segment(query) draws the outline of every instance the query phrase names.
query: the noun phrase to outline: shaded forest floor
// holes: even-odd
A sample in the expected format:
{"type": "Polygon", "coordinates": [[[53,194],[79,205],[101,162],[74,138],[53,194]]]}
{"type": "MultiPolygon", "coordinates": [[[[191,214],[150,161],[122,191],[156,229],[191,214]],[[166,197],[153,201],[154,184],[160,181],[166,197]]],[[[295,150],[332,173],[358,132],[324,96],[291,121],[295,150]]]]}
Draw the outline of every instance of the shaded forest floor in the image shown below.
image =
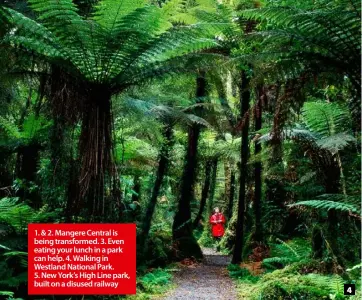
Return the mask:
{"type": "Polygon", "coordinates": [[[168,300],[181,299],[185,300],[190,299],[218,299],[233,300],[237,299],[236,287],[232,279],[228,276],[228,272],[226,268],[230,261],[229,257],[218,253],[214,250],[210,248],[204,248],[203,251],[205,259],[203,263],[197,264],[193,264],[183,267],[179,273],[174,276],[174,283],[178,286],[163,299],[168,300]]]}

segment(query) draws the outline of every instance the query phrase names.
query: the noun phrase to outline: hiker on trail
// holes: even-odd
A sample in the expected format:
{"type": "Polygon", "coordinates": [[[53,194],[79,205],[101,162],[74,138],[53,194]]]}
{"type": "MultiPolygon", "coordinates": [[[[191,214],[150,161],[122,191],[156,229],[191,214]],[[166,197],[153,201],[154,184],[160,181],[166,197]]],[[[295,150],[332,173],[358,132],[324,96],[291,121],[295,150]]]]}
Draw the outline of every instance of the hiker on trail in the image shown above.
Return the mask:
{"type": "Polygon", "coordinates": [[[219,208],[217,207],[215,207],[212,215],[210,218],[210,222],[212,226],[212,234],[215,240],[220,240],[224,234],[225,231],[224,226],[226,220],[223,214],[221,213],[219,208]]]}

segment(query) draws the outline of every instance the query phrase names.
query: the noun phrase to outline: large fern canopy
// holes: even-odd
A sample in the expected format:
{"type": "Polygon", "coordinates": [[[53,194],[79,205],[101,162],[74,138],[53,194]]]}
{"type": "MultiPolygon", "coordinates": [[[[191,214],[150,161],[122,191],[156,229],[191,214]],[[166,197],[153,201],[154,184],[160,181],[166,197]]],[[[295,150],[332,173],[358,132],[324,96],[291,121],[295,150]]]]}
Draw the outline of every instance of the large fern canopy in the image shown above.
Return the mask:
{"type": "MultiPolygon", "coordinates": [[[[79,177],[80,193],[82,199],[93,184],[100,186],[99,182],[104,182],[106,178],[115,174],[113,148],[111,96],[124,91],[131,86],[137,86],[151,79],[184,70],[186,66],[191,66],[194,71],[203,60],[191,60],[191,56],[205,49],[216,46],[214,35],[219,29],[204,22],[185,25],[175,25],[171,20],[184,5],[182,0],[169,0],[158,6],[152,5],[146,0],[103,0],[98,2],[93,12],[86,17],[79,13],[78,8],[71,0],[30,0],[29,4],[36,15],[35,21],[10,8],[0,7],[0,14],[10,26],[2,41],[18,49],[28,51],[59,69],[64,78],[65,83],[53,88],[62,91],[65,86],[75,94],[62,97],[61,92],[56,93],[52,100],[54,113],[68,119],[70,123],[75,124],[81,119],[82,125],[79,147],[79,155],[82,167],[79,177]],[[187,64],[189,60],[194,63],[187,64]]],[[[92,197],[97,197],[103,194],[103,187],[98,187],[92,193],[92,197]]]]}
{"type": "Polygon", "coordinates": [[[16,47],[20,47],[41,56],[51,63],[59,65],[77,77],[90,82],[111,84],[114,89],[124,88],[131,85],[168,72],[172,72],[181,65],[176,59],[188,54],[197,52],[215,45],[215,40],[205,37],[210,29],[206,24],[199,23],[186,26],[174,26],[171,22],[172,17],[178,12],[182,5],[182,1],[178,0],[167,1],[161,8],[150,4],[143,0],[103,0],[96,6],[95,11],[88,19],[80,15],[76,6],[71,0],[30,0],[29,4],[36,13],[37,21],[32,20],[9,8],[1,7],[1,13],[12,26],[12,30],[5,36],[4,41],[16,47]]]}
{"type": "Polygon", "coordinates": [[[300,62],[308,65],[315,64],[319,64],[320,71],[327,70],[339,71],[349,76],[352,81],[360,81],[360,63],[359,65],[361,47],[360,46],[360,20],[361,12],[359,2],[355,0],[350,1],[342,1],[326,4],[324,0],[314,10],[289,7],[276,7],[272,6],[266,8],[243,11],[240,15],[245,18],[261,21],[268,24],[259,34],[263,39],[263,53],[269,58],[276,55],[280,63],[284,60],[290,63],[294,60],[294,64],[300,62]]]}

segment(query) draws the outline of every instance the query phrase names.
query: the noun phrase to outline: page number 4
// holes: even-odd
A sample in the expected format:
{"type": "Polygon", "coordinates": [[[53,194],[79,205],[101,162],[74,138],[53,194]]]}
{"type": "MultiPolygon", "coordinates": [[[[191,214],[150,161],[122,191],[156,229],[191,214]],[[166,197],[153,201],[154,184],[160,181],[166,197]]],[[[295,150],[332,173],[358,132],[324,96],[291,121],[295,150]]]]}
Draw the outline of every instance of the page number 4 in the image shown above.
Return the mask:
{"type": "Polygon", "coordinates": [[[355,284],[344,284],[344,295],[355,295],[355,284]]]}

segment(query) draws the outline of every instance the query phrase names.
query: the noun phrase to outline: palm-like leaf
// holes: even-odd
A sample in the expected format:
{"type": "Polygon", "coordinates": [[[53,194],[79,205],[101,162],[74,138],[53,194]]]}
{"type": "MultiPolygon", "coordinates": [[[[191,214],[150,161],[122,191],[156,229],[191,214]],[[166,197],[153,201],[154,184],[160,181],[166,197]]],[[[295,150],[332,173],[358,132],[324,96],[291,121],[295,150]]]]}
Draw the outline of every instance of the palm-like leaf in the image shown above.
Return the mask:
{"type": "Polygon", "coordinates": [[[360,51],[360,7],[357,1],[353,0],[351,1],[345,1],[336,7],[324,8],[312,10],[305,10],[288,7],[273,7],[243,11],[240,15],[245,18],[268,21],[272,29],[259,33],[264,37],[263,48],[267,54],[269,52],[282,54],[281,59],[293,57],[298,57],[304,60],[315,60],[321,63],[320,68],[332,68],[341,70],[352,77],[354,81],[359,79],[359,64],[355,63],[359,61],[360,51]],[[334,62],[325,66],[325,61],[334,62]]]}
{"type": "Polygon", "coordinates": [[[298,206],[304,206],[312,208],[320,209],[328,211],[332,209],[343,212],[350,212],[360,214],[361,211],[360,206],[360,201],[359,197],[340,194],[325,194],[318,197],[318,199],[300,201],[296,203],[289,205],[289,207],[298,206]]]}
{"type": "Polygon", "coordinates": [[[198,24],[174,27],[170,22],[171,18],[178,10],[182,1],[176,0],[169,1],[160,8],[147,4],[147,0],[127,1],[103,0],[97,5],[95,13],[91,19],[85,19],[78,14],[76,5],[70,0],[53,1],[31,0],[30,4],[32,8],[38,15],[38,23],[9,8],[2,8],[1,11],[13,28],[5,38],[6,42],[24,47],[35,52],[50,61],[67,67],[69,71],[83,77],[90,82],[104,83],[123,88],[140,81],[166,73],[167,68],[159,69],[160,64],[171,62],[173,58],[200,51],[216,45],[212,39],[205,38],[205,34],[211,27],[206,24],[198,24]]]}

